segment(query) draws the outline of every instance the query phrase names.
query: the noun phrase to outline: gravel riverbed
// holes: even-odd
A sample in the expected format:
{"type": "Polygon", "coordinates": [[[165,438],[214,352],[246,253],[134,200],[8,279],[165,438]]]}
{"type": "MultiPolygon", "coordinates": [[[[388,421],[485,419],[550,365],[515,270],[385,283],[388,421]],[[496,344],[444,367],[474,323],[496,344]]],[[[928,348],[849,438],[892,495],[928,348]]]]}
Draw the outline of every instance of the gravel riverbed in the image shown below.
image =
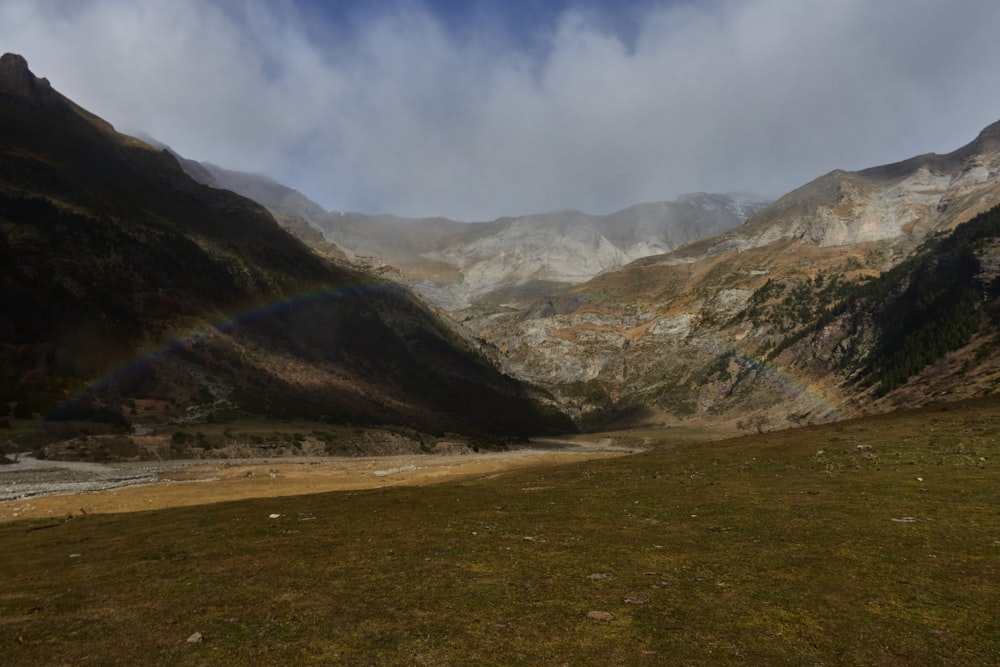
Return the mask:
{"type": "Polygon", "coordinates": [[[155,483],[162,472],[202,462],[196,461],[129,462],[104,464],[69,461],[39,460],[29,456],[21,456],[16,463],[0,466],[0,502],[57,494],[69,494],[107,490],[129,486],[155,483]]]}

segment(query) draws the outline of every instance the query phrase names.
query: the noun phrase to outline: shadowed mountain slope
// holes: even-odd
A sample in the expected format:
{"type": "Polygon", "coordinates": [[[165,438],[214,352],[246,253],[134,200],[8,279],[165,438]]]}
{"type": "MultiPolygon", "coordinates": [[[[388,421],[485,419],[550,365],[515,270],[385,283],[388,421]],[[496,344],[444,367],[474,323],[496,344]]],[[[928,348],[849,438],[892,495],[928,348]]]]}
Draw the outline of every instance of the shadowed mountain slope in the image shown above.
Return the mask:
{"type": "Polygon", "coordinates": [[[117,132],[108,124],[72,103],[30,72],[22,57],[9,54],[0,59],[0,324],[0,407],[55,419],[78,418],[152,424],[196,416],[222,418],[231,413],[323,417],[332,421],[408,425],[416,428],[510,435],[566,428],[565,422],[542,411],[519,383],[499,373],[475,347],[437,319],[404,288],[319,257],[281,228],[267,210],[249,199],[193,181],[171,154],[117,132]]]}

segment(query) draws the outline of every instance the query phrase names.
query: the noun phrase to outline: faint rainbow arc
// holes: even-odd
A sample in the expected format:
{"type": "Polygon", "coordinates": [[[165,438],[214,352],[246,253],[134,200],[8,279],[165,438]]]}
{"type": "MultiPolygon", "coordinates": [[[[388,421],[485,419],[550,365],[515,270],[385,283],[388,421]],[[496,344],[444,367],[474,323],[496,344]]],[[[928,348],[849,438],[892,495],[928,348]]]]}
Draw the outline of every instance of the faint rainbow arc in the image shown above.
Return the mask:
{"type": "Polygon", "coordinates": [[[335,286],[325,285],[278,297],[256,300],[253,305],[233,309],[213,319],[173,331],[153,343],[141,347],[124,361],[97,378],[84,382],[68,397],[64,399],[46,413],[43,420],[48,420],[87,396],[119,383],[130,375],[139,372],[150,365],[167,357],[188,345],[220,333],[224,334],[236,328],[304,304],[332,299],[347,299],[374,293],[401,290],[399,285],[385,281],[360,281],[335,286]]]}
{"type": "Polygon", "coordinates": [[[800,397],[805,397],[812,406],[814,411],[818,411],[817,417],[838,419],[842,410],[822,392],[811,383],[806,381],[747,349],[739,347],[737,340],[727,340],[717,336],[705,336],[701,339],[709,341],[725,353],[736,357],[744,364],[748,365],[783,388],[789,394],[800,397]]]}

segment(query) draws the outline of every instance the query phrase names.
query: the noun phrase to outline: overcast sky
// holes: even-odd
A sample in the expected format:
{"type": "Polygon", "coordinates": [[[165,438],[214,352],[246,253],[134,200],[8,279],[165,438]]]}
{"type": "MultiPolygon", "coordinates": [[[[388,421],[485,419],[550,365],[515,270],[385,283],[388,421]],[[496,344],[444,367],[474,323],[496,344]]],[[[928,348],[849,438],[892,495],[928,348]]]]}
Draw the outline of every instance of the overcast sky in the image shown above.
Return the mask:
{"type": "Polygon", "coordinates": [[[565,0],[384,0],[0,0],[0,50],[23,54],[36,75],[124,132],[146,132],[184,155],[235,169],[265,173],[299,190],[329,209],[475,220],[569,208],[600,214],[693,191],[750,191],[776,197],[834,168],[855,169],[960,147],[1000,116],[1000,5],[994,0],[565,0]]]}

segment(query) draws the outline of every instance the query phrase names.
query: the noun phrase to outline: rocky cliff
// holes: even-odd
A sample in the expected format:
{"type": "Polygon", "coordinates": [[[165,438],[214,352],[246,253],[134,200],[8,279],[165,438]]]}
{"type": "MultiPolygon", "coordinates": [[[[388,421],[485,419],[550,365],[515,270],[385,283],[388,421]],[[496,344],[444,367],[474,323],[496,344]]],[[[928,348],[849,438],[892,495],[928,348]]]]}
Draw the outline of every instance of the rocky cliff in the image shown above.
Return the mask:
{"type": "MultiPolygon", "coordinates": [[[[774,425],[847,416],[898,400],[888,396],[872,397],[870,387],[848,381],[867,366],[885,325],[867,317],[885,304],[877,299],[838,318],[832,317],[860,287],[878,280],[909,284],[909,273],[887,273],[933,239],[950,236],[962,224],[1000,204],[1000,124],[988,127],[970,144],[947,155],[927,155],[858,172],[833,171],[784,196],[739,227],[665,254],[647,257],[523,309],[466,310],[462,323],[499,349],[507,372],[550,388],[561,397],[562,405],[581,423],[603,424],[625,416],[668,423],[701,419],[774,425]]],[[[918,401],[937,390],[962,393],[961,384],[940,381],[925,388],[918,401]]],[[[976,251],[983,271],[989,271],[993,245],[976,251]]],[[[986,345],[979,361],[993,358],[986,345]]],[[[970,391],[979,391],[979,382],[967,382],[970,391]]]]}

